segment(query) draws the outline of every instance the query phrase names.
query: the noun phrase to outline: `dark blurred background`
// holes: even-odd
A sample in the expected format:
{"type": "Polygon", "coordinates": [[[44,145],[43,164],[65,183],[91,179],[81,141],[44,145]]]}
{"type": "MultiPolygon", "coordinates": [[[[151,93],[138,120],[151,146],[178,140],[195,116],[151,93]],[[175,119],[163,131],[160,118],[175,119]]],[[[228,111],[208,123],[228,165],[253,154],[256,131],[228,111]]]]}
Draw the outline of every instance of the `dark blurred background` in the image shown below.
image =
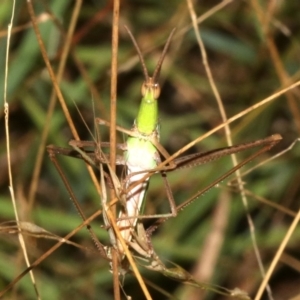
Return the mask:
{"type": "MultiPolygon", "coordinates": [[[[167,1],[122,1],[120,15],[118,97],[117,124],[130,129],[137,113],[141,97],[140,88],[143,81],[143,73],[133,45],[123,25],[129,26],[139,45],[151,75],[172,27],[177,29],[161,71],[160,82],[162,90],[159,100],[162,145],[171,153],[223,122],[205,70],[186,2],[181,0],[167,1]]],[[[7,95],[10,109],[9,129],[10,133],[12,170],[18,209],[21,220],[29,221],[58,236],[63,236],[82,223],[59,176],[49,158],[42,142],[42,131],[48,126],[46,143],[67,148],[72,135],[59,103],[55,107],[50,122],[45,123],[53,86],[44,63],[30,20],[25,1],[17,1],[11,39],[7,95]],[[37,172],[37,157],[40,146],[44,150],[40,172],[37,172]]],[[[254,1],[234,1],[212,13],[220,1],[194,1],[195,11],[200,18],[211,12],[198,26],[206,49],[210,67],[228,117],[232,117],[299,79],[300,37],[298,1],[268,1],[264,4],[254,1]]],[[[239,194],[223,182],[190,205],[175,218],[166,221],[152,237],[154,248],[162,261],[178,264],[200,280],[230,289],[237,287],[254,296],[262,280],[254,252],[244,206],[239,194]]],[[[67,59],[60,86],[70,113],[82,140],[91,140],[95,131],[94,116],[109,120],[111,41],[113,1],[83,1],[71,43],[71,53],[67,59]]],[[[246,189],[251,195],[248,200],[258,245],[264,266],[267,270],[299,207],[299,144],[292,149],[243,177],[246,189]],[[274,203],[291,211],[272,207],[274,203]],[[259,197],[266,199],[271,203],[259,201],[259,197]]],[[[112,280],[108,264],[93,251],[83,250],[70,245],[63,245],[34,269],[38,288],[43,299],[113,299],[112,280]]],[[[285,149],[299,136],[300,126],[299,89],[294,89],[231,124],[232,138],[235,144],[260,139],[275,133],[283,135],[283,141],[273,149],[251,162],[243,171],[265,160],[285,149]]],[[[34,1],[34,7],[38,23],[51,65],[56,73],[60,62],[72,14],[75,8],[75,1],[34,1]]],[[[299,246],[300,231],[297,227],[269,282],[275,299],[291,299],[299,294],[299,246]]],[[[176,203],[181,203],[230,168],[232,163],[229,157],[215,163],[171,173],[169,177],[176,203]]],[[[90,215],[101,208],[99,196],[82,161],[72,158],[58,157],[59,161],[86,215],[90,215]]],[[[166,278],[160,273],[140,268],[143,277],[165,291],[166,295],[149,286],[153,299],[226,299],[227,297],[166,278]]],[[[26,268],[16,235],[8,234],[3,224],[0,246],[0,286],[1,290],[26,268]]],[[[15,220],[8,187],[7,160],[3,110],[1,110],[0,163],[0,222],[15,220]]],[[[144,214],[164,213],[170,211],[161,178],[156,175],[152,178],[144,214]]],[[[7,26],[11,17],[11,2],[0,3],[0,95],[3,95],[7,26]]],[[[56,242],[44,236],[40,238],[30,236],[26,239],[30,260],[34,261],[56,242]]],[[[6,299],[35,299],[34,291],[28,275],[7,292],[6,299]]],[[[218,132],[191,148],[188,154],[226,146],[224,130],[218,132]]],[[[124,291],[134,299],[144,299],[143,294],[134,276],[127,275],[124,282],[124,291]]],[[[87,231],[83,229],[71,239],[90,250],[95,248],[87,231]]],[[[102,243],[109,244],[100,216],[92,225],[102,243]]],[[[108,142],[108,129],[100,127],[101,139],[108,142]]],[[[255,150],[237,155],[240,161],[255,150]]],[[[118,133],[118,141],[123,142],[126,137],[118,133]]],[[[154,221],[146,221],[146,227],[154,221]]]]}

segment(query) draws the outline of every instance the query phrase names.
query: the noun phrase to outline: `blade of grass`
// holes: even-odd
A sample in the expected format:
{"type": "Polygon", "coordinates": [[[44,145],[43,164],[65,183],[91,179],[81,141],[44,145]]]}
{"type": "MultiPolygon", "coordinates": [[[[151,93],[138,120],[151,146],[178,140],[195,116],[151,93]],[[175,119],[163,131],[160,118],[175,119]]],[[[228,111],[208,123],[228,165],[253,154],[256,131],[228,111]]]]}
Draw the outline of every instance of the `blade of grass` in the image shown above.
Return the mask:
{"type": "MultiPolygon", "coordinates": [[[[11,18],[10,22],[8,26],[7,45],[6,52],[5,77],[4,88],[4,105],[5,125],[6,145],[7,159],[8,165],[9,187],[12,203],[14,209],[15,217],[17,223],[20,221],[14,191],[14,184],[13,180],[11,163],[10,150],[10,144],[9,121],[9,105],[7,101],[7,88],[8,70],[9,52],[11,33],[12,25],[13,25],[16,3],[17,2],[13,1],[12,8],[11,18]]],[[[24,258],[27,266],[31,264],[30,263],[24,239],[22,233],[18,233],[18,237],[20,245],[22,249],[24,258]]],[[[37,299],[40,299],[40,295],[37,287],[36,282],[34,275],[32,271],[30,271],[30,276],[35,292],[37,299]]]]}

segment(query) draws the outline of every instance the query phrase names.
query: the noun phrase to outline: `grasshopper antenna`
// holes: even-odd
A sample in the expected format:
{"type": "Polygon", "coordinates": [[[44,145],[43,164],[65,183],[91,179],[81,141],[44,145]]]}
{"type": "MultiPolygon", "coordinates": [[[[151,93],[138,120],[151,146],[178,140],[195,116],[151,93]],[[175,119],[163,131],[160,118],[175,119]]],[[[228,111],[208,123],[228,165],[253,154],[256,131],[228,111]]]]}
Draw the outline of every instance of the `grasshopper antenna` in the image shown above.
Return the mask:
{"type": "MultiPolygon", "coordinates": [[[[175,32],[176,28],[174,28],[171,32],[165,45],[163,51],[157,64],[155,70],[153,74],[152,80],[155,84],[157,82],[160,72],[161,66],[165,57],[170,44],[172,38],[175,32]]],[[[145,78],[145,81],[149,83],[150,79],[147,68],[146,67],[145,62],[140,49],[132,33],[127,26],[124,26],[130,37],[137,51],[142,67],[145,78]]]]}
{"type": "Polygon", "coordinates": [[[153,74],[153,82],[157,82],[158,78],[160,74],[161,66],[165,57],[170,44],[172,38],[176,30],[176,28],[174,28],[171,32],[165,45],[163,51],[159,60],[156,66],[155,70],[153,74]]]}

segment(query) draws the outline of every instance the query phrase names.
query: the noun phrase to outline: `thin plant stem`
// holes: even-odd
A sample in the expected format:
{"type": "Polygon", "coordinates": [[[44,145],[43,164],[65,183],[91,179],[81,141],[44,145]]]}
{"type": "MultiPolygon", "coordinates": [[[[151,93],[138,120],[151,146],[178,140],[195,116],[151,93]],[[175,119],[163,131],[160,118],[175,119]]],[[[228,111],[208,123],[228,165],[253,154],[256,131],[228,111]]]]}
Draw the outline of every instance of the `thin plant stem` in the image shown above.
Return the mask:
{"type": "MultiPolygon", "coordinates": [[[[29,211],[34,203],[34,199],[38,184],[38,179],[40,174],[42,163],[43,157],[45,152],[45,148],[50,127],[50,122],[53,115],[54,109],[57,101],[56,94],[54,89],[52,89],[49,105],[46,116],[45,121],[45,125],[43,131],[41,135],[41,139],[36,158],[33,174],[29,191],[28,199],[29,211]]],[[[74,8],[70,23],[69,29],[67,33],[61,57],[56,76],[57,82],[59,84],[61,80],[65,66],[68,54],[69,54],[72,38],[75,28],[76,23],[79,15],[82,4],[82,0],[76,0],[75,8],[74,8]]]]}
{"type": "MultiPolygon", "coordinates": [[[[7,88],[8,70],[9,52],[11,33],[12,25],[13,25],[16,3],[16,1],[13,1],[12,8],[12,12],[10,22],[8,26],[8,31],[6,51],[5,70],[4,98],[4,106],[5,128],[6,141],[7,161],[8,165],[9,187],[10,193],[16,221],[18,224],[19,220],[19,215],[16,202],[14,190],[14,183],[13,181],[10,151],[10,144],[9,121],[9,105],[7,99],[7,88]]],[[[22,233],[18,233],[18,237],[21,248],[23,252],[24,258],[27,266],[30,266],[30,263],[26,246],[24,238],[22,233]]],[[[36,281],[33,273],[31,269],[30,274],[31,282],[32,282],[37,299],[41,299],[36,283],[36,281]]]]}
{"type": "MultiPolygon", "coordinates": [[[[199,28],[197,24],[197,20],[195,11],[191,0],[187,0],[188,5],[190,12],[192,21],[197,39],[203,59],[203,63],[206,71],[207,76],[218,104],[219,109],[222,119],[223,123],[227,121],[226,113],[219,93],[214,81],[212,73],[210,69],[204,45],[200,35],[199,28]]],[[[249,212],[249,207],[247,198],[245,193],[241,176],[240,170],[236,170],[235,172],[240,193],[241,197],[245,210],[246,216],[248,223],[253,246],[256,258],[263,278],[265,275],[265,270],[263,265],[262,260],[258,247],[256,237],[254,224],[249,212]]],[[[229,123],[224,127],[227,143],[230,147],[232,144],[231,133],[229,123]]],[[[235,154],[231,155],[233,165],[234,167],[238,164],[237,159],[235,154]]],[[[269,298],[273,299],[270,287],[268,287],[269,298]]]]}
{"type": "Polygon", "coordinates": [[[69,239],[85,226],[86,226],[93,220],[97,217],[102,214],[101,210],[96,211],[91,217],[87,218],[85,221],[72,231],[69,233],[63,238],[53,246],[41,256],[36,260],[26,269],[22,272],[13,280],[1,291],[0,292],[0,298],[18,282],[30,271],[37,266],[63,244],[64,244],[64,241],[69,239]]]}
{"type": "MultiPolygon", "coordinates": [[[[110,131],[110,165],[112,169],[112,172],[115,172],[116,150],[116,121],[117,99],[117,71],[118,63],[117,59],[118,49],[119,20],[120,0],[114,0],[113,9],[113,15],[112,38],[112,49],[111,72],[111,83],[110,106],[110,120],[111,124],[110,131]]],[[[119,278],[118,273],[118,257],[117,253],[113,248],[112,255],[112,265],[113,277],[114,297],[116,300],[120,300],[119,278]]],[[[110,198],[113,199],[115,198],[115,193],[114,189],[110,189],[110,198]]],[[[116,212],[115,205],[111,209],[112,217],[115,218],[116,212]]]]}

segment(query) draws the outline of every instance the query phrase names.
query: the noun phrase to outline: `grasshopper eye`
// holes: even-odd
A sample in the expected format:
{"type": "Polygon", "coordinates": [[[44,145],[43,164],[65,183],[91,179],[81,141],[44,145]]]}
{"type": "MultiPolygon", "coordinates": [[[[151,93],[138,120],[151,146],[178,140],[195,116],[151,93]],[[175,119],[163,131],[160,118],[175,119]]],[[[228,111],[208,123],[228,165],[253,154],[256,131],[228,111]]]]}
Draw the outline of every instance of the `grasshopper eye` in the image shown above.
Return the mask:
{"type": "Polygon", "coordinates": [[[143,82],[142,86],[141,87],[141,91],[142,97],[144,97],[147,91],[148,87],[146,82],[143,82]]]}
{"type": "Polygon", "coordinates": [[[155,99],[157,99],[160,95],[161,90],[159,84],[157,83],[153,85],[153,94],[155,99]]]}

